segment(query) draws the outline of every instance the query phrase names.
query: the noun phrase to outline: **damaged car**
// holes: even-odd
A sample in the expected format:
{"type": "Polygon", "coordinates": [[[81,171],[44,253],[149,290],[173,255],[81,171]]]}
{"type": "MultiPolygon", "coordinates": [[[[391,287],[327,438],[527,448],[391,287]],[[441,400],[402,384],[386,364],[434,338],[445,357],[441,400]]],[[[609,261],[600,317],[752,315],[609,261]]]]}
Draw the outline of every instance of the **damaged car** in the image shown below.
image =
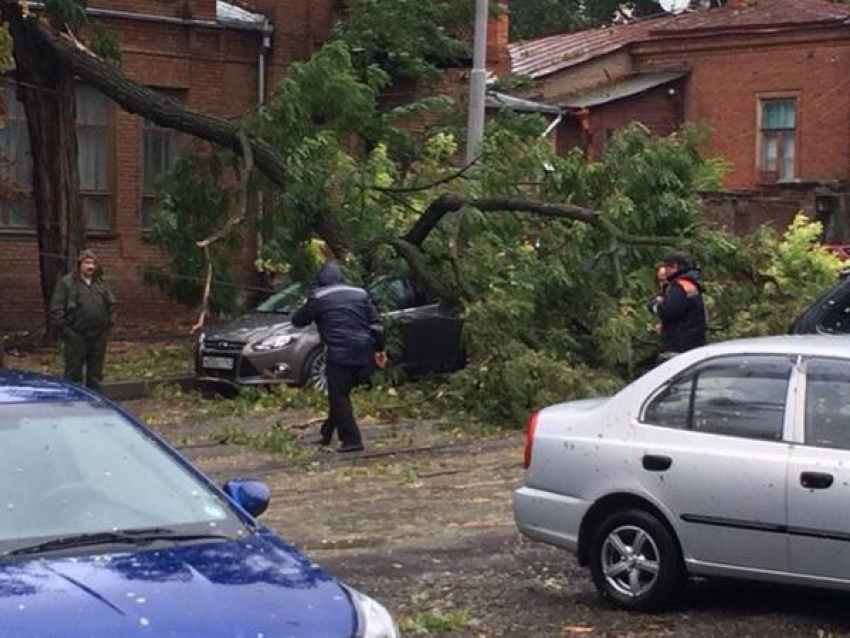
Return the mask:
{"type": "MultiPolygon", "coordinates": [[[[224,386],[236,389],[247,386],[265,386],[283,383],[295,386],[312,386],[324,391],[326,385],[324,348],[314,325],[303,328],[294,327],[290,317],[306,297],[310,287],[300,283],[295,283],[275,293],[250,312],[228,323],[210,328],[199,337],[195,350],[195,367],[198,380],[204,386],[224,386]]],[[[463,365],[465,358],[462,342],[462,322],[456,311],[429,297],[410,279],[403,277],[382,277],[366,288],[391,334],[398,339],[398,363],[411,377],[458,369],[463,365]]]]}

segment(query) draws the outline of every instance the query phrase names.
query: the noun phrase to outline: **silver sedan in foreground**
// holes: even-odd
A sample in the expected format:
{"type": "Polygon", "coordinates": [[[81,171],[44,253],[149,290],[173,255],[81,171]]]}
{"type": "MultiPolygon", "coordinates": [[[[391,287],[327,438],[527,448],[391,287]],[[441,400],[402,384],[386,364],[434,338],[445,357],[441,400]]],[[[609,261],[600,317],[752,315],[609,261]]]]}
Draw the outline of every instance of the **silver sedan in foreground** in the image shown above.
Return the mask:
{"type": "Polygon", "coordinates": [[[731,577],[850,590],[850,337],[804,336],[743,340],[709,346],[678,356],[650,372],[611,398],[580,401],[549,407],[532,416],[526,439],[524,485],[514,493],[514,513],[519,530],[528,537],[576,552],[581,564],[588,567],[600,595],[621,607],[639,610],[660,609],[680,591],[689,575],[731,577]]]}

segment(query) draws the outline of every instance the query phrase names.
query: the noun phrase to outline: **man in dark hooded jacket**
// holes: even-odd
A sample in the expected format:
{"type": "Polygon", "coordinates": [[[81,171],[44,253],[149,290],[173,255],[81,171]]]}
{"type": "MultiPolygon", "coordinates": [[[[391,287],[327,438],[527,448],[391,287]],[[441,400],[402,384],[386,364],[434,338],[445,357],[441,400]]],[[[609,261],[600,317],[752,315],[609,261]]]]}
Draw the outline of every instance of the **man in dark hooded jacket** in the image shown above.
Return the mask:
{"type": "Polygon", "coordinates": [[[674,252],[665,257],[659,265],[658,278],[662,285],[662,294],[656,297],[650,304],[651,311],[661,320],[660,333],[662,344],[662,358],[668,358],[706,344],[707,318],[703,297],[703,288],[698,271],[691,263],[688,257],[680,253],[674,252]]]}
{"type": "Polygon", "coordinates": [[[338,263],[330,262],[322,267],[317,276],[318,287],[313,290],[306,301],[292,316],[293,326],[304,327],[315,322],[326,351],[329,415],[321,430],[321,444],[330,445],[335,430],[341,442],[340,452],[353,452],[363,450],[361,435],[354,415],[350,397],[352,389],[367,380],[377,364],[382,364],[385,359],[384,351],[385,341],[381,320],[367,292],[361,288],[347,285],[338,263]]]}

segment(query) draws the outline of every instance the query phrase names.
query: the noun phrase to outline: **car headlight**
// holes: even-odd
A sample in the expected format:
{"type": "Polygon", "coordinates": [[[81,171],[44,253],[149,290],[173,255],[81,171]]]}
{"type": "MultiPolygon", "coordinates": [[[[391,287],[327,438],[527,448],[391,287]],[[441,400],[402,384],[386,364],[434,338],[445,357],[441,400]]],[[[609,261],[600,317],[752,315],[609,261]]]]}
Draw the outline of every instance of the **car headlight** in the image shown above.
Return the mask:
{"type": "Polygon", "coordinates": [[[294,335],[281,335],[259,341],[251,344],[251,348],[253,351],[262,352],[276,350],[285,347],[294,341],[297,337],[294,335]]]}
{"type": "Polygon", "coordinates": [[[353,589],[346,587],[357,610],[358,626],[357,638],[400,638],[400,634],[392,617],[385,607],[373,599],[353,589]]]}

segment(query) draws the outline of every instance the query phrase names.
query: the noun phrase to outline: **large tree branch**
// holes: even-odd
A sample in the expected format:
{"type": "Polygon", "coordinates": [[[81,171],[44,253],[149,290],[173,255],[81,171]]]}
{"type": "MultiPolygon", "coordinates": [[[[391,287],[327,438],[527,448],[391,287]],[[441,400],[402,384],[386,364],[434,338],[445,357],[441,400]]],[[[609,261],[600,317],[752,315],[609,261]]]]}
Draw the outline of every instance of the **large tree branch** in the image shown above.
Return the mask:
{"type": "MultiPolygon", "coordinates": [[[[52,54],[69,72],[78,76],[86,83],[96,88],[128,112],[140,115],[157,124],[210,142],[238,154],[243,153],[238,123],[219,118],[190,109],[181,103],[130,79],[117,66],[100,58],[69,35],[55,31],[46,21],[35,15],[25,15],[21,0],[0,0],[3,18],[8,22],[19,27],[13,33],[25,33],[34,40],[34,45],[52,54]]],[[[257,168],[272,182],[282,190],[286,190],[288,179],[284,159],[269,143],[249,135],[249,141],[257,168]]],[[[346,254],[350,248],[338,221],[330,214],[320,213],[314,221],[314,229],[337,254],[346,254]]]]}
{"type": "Polygon", "coordinates": [[[621,244],[654,246],[675,245],[681,242],[681,238],[669,236],[655,236],[635,235],[624,231],[603,216],[601,212],[588,208],[567,204],[557,204],[538,201],[522,197],[498,197],[468,198],[453,194],[444,194],[429,205],[422,215],[404,237],[404,241],[418,247],[422,245],[430,233],[446,215],[468,206],[485,213],[504,212],[526,213],[560,220],[581,222],[599,229],[621,244]]]}

